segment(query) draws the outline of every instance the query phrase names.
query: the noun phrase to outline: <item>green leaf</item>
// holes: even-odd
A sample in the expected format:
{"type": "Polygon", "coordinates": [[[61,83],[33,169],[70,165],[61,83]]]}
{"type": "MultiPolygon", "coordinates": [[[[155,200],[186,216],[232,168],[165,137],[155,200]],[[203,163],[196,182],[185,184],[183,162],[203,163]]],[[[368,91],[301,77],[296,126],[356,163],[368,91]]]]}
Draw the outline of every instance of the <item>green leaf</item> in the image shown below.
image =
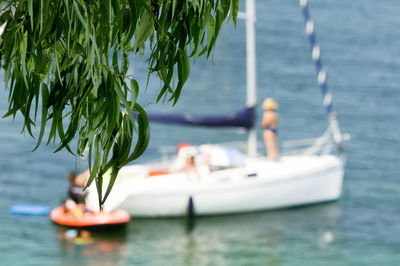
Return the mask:
{"type": "Polygon", "coordinates": [[[145,111],[139,104],[135,103],[134,109],[138,112],[138,116],[137,120],[138,124],[138,139],[134,149],[134,151],[131,155],[128,160],[132,161],[136,159],[141,155],[143,154],[147,147],[150,139],[150,132],[149,123],[147,115],[145,111]]]}
{"type": "Polygon", "coordinates": [[[74,9],[79,20],[87,31],[88,27],[88,26],[85,20],[82,16],[78,6],[75,0],[73,3],[74,9]]]}
{"type": "MultiPolygon", "coordinates": [[[[91,185],[91,184],[98,174],[98,172],[100,165],[100,148],[98,135],[95,139],[94,143],[95,145],[94,149],[95,155],[93,167],[89,166],[90,171],[90,175],[84,190],[91,185]]],[[[92,145],[89,149],[89,163],[91,163],[92,155],[93,151],[93,147],[92,145]]],[[[101,193],[99,193],[99,196],[101,196],[101,193]]],[[[100,188],[101,190],[101,185],[100,188]]]]}
{"type": "Polygon", "coordinates": [[[189,75],[190,71],[190,65],[188,56],[186,50],[185,50],[181,52],[179,57],[178,58],[178,79],[183,83],[185,83],[189,75]]]}
{"type": "Polygon", "coordinates": [[[49,94],[48,89],[46,84],[43,84],[42,87],[42,114],[40,130],[39,137],[37,141],[37,143],[35,147],[32,151],[34,151],[39,147],[44,135],[44,131],[46,127],[47,117],[47,113],[48,111],[47,106],[47,102],[49,98],[49,94]]]}
{"type": "Polygon", "coordinates": [[[132,92],[131,104],[131,108],[134,108],[134,103],[135,105],[136,101],[139,91],[139,86],[138,82],[134,79],[132,79],[130,80],[132,92]]]}
{"type": "Polygon", "coordinates": [[[108,197],[116,180],[119,169],[114,166],[112,169],[112,170],[108,186],[107,187],[106,192],[101,202],[101,205],[103,205],[108,197]]]}
{"type": "Polygon", "coordinates": [[[116,49],[114,49],[113,54],[112,64],[113,64],[112,66],[114,71],[119,74],[120,72],[118,66],[118,50],[116,49]]]}
{"type": "Polygon", "coordinates": [[[153,24],[152,15],[145,9],[142,14],[139,21],[138,25],[136,27],[135,36],[135,40],[134,49],[136,50],[141,47],[142,47],[145,41],[153,31],[153,24]]]}
{"type": "Polygon", "coordinates": [[[231,0],[231,5],[230,12],[231,10],[231,15],[233,19],[234,26],[236,27],[237,23],[237,18],[239,6],[239,0],[231,0]]]}
{"type": "Polygon", "coordinates": [[[172,0],[172,11],[171,20],[173,20],[175,16],[175,13],[177,5],[177,1],[176,0],[172,0]]]}
{"type": "Polygon", "coordinates": [[[33,0],[28,0],[28,12],[30,17],[31,27],[32,31],[33,29],[33,24],[34,26],[33,20],[34,16],[33,11],[33,0]]]}

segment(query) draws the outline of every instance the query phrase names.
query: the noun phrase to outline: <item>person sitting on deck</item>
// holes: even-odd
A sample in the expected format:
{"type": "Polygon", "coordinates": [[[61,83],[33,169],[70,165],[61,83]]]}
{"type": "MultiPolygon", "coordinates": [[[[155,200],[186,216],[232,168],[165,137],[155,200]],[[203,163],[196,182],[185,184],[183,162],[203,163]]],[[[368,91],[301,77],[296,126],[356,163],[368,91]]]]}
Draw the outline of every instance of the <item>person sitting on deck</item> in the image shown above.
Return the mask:
{"type": "Polygon", "coordinates": [[[266,148],[267,152],[267,159],[272,160],[277,160],[279,153],[277,141],[277,134],[279,119],[276,111],[279,105],[271,98],[266,98],[263,103],[262,107],[265,111],[263,115],[261,125],[264,130],[263,135],[266,148]]]}
{"type": "Polygon", "coordinates": [[[184,167],[183,167],[181,171],[187,172],[190,176],[193,173],[199,181],[200,179],[200,175],[197,169],[197,168],[195,160],[195,156],[193,154],[189,154],[187,157],[186,163],[184,167]]]}
{"type": "Polygon", "coordinates": [[[200,177],[200,176],[199,172],[197,168],[198,167],[196,163],[196,155],[198,152],[196,148],[187,143],[180,143],[177,148],[177,151],[175,160],[171,168],[171,172],[184,172],[188,174],[189,179],[193,179],[190,177],[195,176],[199,181],[200,177]]]}
{"type": "Polygon", "coordinates": [[[65,200],[64,200],[62,204],[63,210],[64,208],[64,213],[67,215],[71,214],[77,217],[79,217],[83,215],[83,211],[82,210],[78,204],[76,204],[76,202],[70,198],[69,198],[65,200]]]}

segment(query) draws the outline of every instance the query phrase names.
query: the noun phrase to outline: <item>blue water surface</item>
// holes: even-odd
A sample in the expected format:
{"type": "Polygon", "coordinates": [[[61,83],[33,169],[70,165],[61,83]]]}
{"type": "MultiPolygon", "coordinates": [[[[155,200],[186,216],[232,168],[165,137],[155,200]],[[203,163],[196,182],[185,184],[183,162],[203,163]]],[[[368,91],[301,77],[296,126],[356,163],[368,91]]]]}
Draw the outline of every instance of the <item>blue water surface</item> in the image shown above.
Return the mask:
{"type": "MultiPolygon", "coordinates": [[[[374,1],[310,0],[310,8],[324,65],[328,75],[328,86],[331,90],[341,129],[352,136],[351,142],[346,143],[347,161],[342,198],[336,203],[293,209],[242,215],[202,218],[190,222],[184,219],[145,219],[133,220],[124,231],[93,233],[93,244],[79,245],[60,239],[63,229],[52,224],[47,216],[20,216],[10,214],[9,209],[12,205],[22,203],[57,206],[66,194],[67,176],[70,171],[83,169],[81,162],[65,151],[53,153],[57,145],[43,145],[33,153],[35,141],[26,134],[21,135],[22,117],[0,119],[0,265],[400,265],[400,177],[398,168],[400,164],[400,115],[398,109],[400,97],[400,2],[396,0],[374,1]]],[[[305,31],[302,14],[297,0],[258,0],[257,5],[257,68],[259,102],[266,97],[274,97],[279,103],[280,127],[279,140],[315,137],[321,135],[328,126],[305,31]]],[[[139,58],[131,58],[131,72],[139,80],[142,90],[138,100],[149,110],[196,113],[231,112],[245,105],[246,70],[245,65],[245,26],[241,21],[234,31],[232,24],[224,26],[215,51],[208,61],[199,58],[191,68],[191,75],[177,105],[171,109],[171,104],[153,104],[161,83],[153,78],[145,91],[147,74],[144,61],[139,58]]],[[[239,131],[201,129],[186,127],[151,124],[151,141],[149,150],[140,161],[156,156],[152,151],[162,145],[175,145],[180,142],[199,143],[244,140],[247,136],[239,131]]],[[[0,114],[6,113],[8,92],[0,82],[0,114]]]]}

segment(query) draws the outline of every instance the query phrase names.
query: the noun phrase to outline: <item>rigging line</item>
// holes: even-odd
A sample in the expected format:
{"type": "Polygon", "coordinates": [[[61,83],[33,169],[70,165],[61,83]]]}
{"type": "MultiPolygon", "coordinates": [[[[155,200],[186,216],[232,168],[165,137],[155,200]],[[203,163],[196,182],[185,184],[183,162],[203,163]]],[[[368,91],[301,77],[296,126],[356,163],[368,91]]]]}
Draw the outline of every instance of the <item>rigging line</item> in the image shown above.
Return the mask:
{"type": "Polygon", "coordinates": [[[312,58],[315,63],[317,74],[317,81],[321,88],[322,92],[323,99],[323,103],[326,108],[328,116],[328,120],[332,131],[334,140],[338,146],[338,150],[342,150],[342,145],[341,147],[342,139],[342,135],[341,135],[335,111],[333,107],[332,96],[330,92],[327,87],[327,83],[326,72],[323,67],[321,58],[320,49],[319,45],[317,44],[316,39],[314,28],[314,23],[311,18],[308,8],[308,0],[300,0],[300,5],[305,21],[306,29],[306,33],[308,37],[311,46],[312,52],[312,58]]]}

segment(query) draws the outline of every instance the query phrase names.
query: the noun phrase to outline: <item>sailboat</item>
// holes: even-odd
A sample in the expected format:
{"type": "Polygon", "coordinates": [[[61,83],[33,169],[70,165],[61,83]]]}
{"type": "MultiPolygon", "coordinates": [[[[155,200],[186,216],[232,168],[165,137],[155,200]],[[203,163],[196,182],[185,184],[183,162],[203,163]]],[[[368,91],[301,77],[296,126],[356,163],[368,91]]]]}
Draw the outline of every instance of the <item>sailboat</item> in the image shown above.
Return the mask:
{"type": "MultiPolygon", "coordinates": [[[[170,217],[218,215],[261,211],[307,205],[338,200],[341,195],[344,172],[345,158],[342,145],[343,140],[332,104],[332,98],[326,86],[326,74],[322,67],[319,48],[315,41],[313,23],[309,16],[307,0],[301,0],[300,5],[306,20],[306,31],[312,46],[312,56],[317,65],[318,82],[322,89],[324,101],[328,114],[329,127],[323,135],[315,140],[311,146],[299,153],[283,155],[277,161],[268,161],[265,157],[257,153],[257,138],[254,123],[256,100],[255,27],[255,0],[246,0],[246,13],[239,12],[238,18],[246,19],[247,92],[247,103],[244,109],[228,115],[201,117],[174,115],[149,115],[150,120],[217,127],[221,126],[245,128],[248,132],[247,154],[242,153],[238,149],[224,145],[206,144],[195,147],[184,144],[171,159],[149,164],[132,165],[122,168],[107,201],[103,207],[105,210],[122,209],[137,217],[170,217]],[[180,170],[185,164],[185,159],[189,156],[196,157],[196,165],[188,170],[180,170]],[[331,152],[335,146],[338,152],[331,152]]],[[[89,192],[86,202],[88,209],[98,210],[98,199],[96,187],[93,185],[88,188],[89,192]]]]}

